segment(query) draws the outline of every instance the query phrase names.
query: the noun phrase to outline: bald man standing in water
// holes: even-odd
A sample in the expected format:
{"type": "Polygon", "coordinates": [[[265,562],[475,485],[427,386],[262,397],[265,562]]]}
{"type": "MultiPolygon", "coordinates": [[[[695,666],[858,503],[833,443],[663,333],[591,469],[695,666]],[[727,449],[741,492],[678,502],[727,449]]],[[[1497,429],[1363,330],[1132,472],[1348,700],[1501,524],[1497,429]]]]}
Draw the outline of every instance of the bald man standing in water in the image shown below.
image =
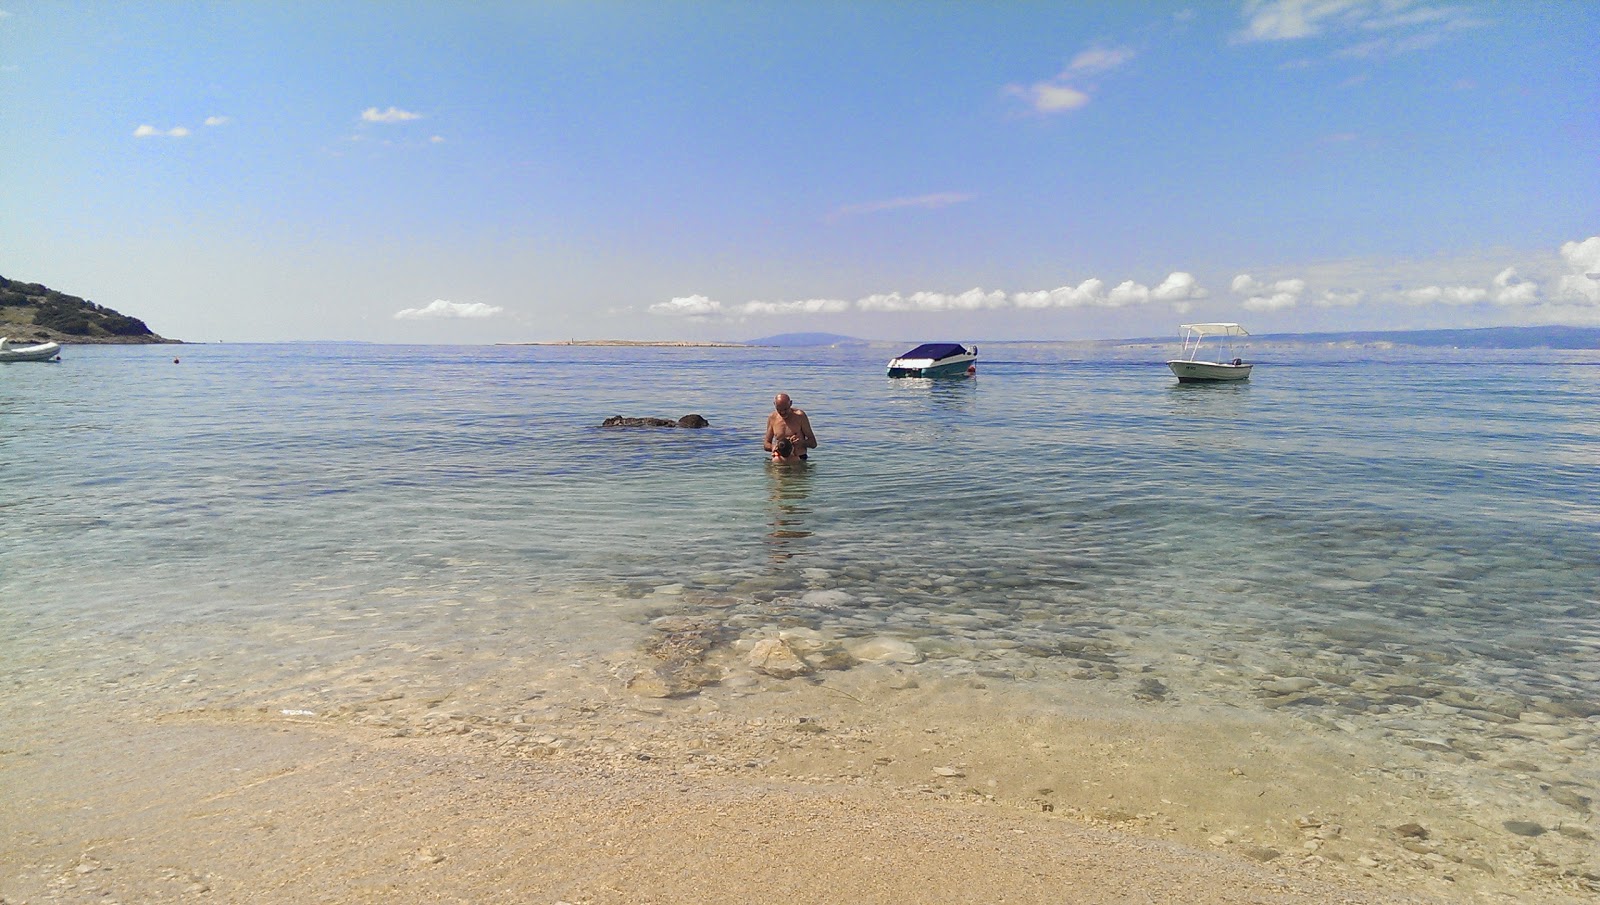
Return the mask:
{"type": "Polygon", "coordinates": [[[774,412],[769,415],[763,445],[764,449],[771,452],[777,441],[786,437],[790,439],[801,458],[806,458],[806,450],[817,448],[818,443],[805,412],[792,406],[792,402],[787,393],[778,393],[774,400],[774,412]]]}

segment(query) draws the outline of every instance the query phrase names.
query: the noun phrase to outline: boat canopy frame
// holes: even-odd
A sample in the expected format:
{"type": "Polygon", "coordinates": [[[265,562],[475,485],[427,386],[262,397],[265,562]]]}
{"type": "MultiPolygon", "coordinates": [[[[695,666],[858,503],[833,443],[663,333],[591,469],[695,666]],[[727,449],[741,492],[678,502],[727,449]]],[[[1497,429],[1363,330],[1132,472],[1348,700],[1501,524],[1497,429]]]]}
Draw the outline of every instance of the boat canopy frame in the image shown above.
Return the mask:
{"type": "Polygon", "coordinates": [[[1184,333],[1183,360],[1194,361],[1204,337],[1211,336],[1220,336],[1225,338],[1228,360],[1234,360],[1233,337],[1250,335],[1239,323],[1212,323],[1185,324],[1180,325],[1184,333]]]}

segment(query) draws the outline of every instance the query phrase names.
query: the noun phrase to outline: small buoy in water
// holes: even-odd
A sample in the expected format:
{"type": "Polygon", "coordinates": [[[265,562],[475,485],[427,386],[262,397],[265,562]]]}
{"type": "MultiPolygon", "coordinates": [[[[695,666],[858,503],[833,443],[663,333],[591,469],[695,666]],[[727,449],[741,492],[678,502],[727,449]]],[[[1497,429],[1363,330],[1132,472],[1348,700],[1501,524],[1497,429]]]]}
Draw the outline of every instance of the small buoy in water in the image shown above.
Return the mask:
{"type": "Polygon", "coordinates": [[[178,358],[174,358],[172,363],[177,364],[181,362],[178,358]]]}
{"type": "Polygon", "coordinates": [[[977,370],[975,364],[970,364],[967,370],[967,373],[969,376],[977,374],[977,370]]]}

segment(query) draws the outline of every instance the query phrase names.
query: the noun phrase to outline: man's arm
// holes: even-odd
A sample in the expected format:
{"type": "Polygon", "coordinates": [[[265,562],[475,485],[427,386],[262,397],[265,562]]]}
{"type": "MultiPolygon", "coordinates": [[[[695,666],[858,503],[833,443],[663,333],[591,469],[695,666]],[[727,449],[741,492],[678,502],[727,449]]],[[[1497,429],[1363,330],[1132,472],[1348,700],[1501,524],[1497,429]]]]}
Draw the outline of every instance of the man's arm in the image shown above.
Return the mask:
{"type": "Polygon", "coordinates": [[[818,442],[812,429],[807,415],[800,413],[800,424],[803,435],[800,439],[804,447],[810,449],[817,448],[818,442]]]}
{"type": "Polygon", "coordinates": [[[774,417],[769,414],[767,421],[765,433],[763,441],[763,449],[770,452],[773,448],[773,444],[776,439],[774,429],[774,417]]]}

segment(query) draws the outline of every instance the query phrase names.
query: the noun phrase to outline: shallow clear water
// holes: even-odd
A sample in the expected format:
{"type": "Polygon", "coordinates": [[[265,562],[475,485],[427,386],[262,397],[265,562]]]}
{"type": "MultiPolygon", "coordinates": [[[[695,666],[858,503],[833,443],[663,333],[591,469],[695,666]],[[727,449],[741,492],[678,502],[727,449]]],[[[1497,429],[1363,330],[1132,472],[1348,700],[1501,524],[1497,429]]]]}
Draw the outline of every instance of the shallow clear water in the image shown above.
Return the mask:
{"type": "MultiPolygon", "coordinates": [[[[1238,386],[1177,385],[1158,346],[987,344],[975,380],[889,380],[881,375],[895,348],[749,349],[311,345],[69,348],[60,364],[0,367],[0,596],[9,644],[62,652],[87,685],[201,670],[214,703],[259,704],[337,686],[341,664],[403,658],[413,685],[482,668],[482,676],[594,656],[618,641],[617,624],[666,613],[714,613],[733,641],[791,627],[844,643],[884,637],[913,642],[928,669],[979,674],[1069,696],[1082,678],[1134,683],[1144,698],[1180,706],[1219,702],[1360,733],[1403,718],[1406,733],[1469,738],[1535,717],[1537,739],[1560,745],[1569,782],[1593,792],[1600,670],[1600,353],[1329,349],[1257,342],[1253,380],[1238,386]],[[822,443],[806,466],[770,466],[758,448],[765,416],[778,389],[808,411],[822,443]],[[610,414],[675,418],[692,411],[710,419],[708,430],[600,430],[610,414]],[[1308,675],[1316,687],[1262,690],[1263,683],[1308,675]]],[[[1449,743],[1470,758],[1492,757],[1469,742],[1449,743]]]]}

